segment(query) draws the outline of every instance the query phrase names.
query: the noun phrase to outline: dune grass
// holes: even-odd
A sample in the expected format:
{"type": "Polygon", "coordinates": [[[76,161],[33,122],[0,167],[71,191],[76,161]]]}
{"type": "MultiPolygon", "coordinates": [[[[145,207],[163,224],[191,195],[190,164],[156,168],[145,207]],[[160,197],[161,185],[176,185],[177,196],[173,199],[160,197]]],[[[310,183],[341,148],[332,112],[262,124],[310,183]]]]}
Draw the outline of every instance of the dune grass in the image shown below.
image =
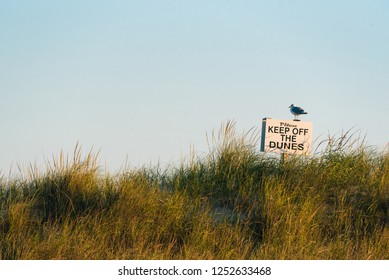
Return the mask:
{"type": "Polygon", "coordinates": [[[336,138],[329,138],[321,144],[323,151],[312,157],[290,157],[283,163],[277,158],[258,153],[257,133],[253,130],[238,136],[233,122],[229,122],[211,136],[209,153],[201,158],[194,154],[178,166],[163,170],[157,167],[125,170],[115,175],[107,175],[99,170],[97,157],[90,153],[85,158],[81,158],[81,150],[77,146],[71,160],[62,155],[51,163],[42,175],[35,169],[20,178],[8,179],[3,177],[0,182],[0,259],[389,259],[389,151],[377,152],[346,133],[336,138]]]}

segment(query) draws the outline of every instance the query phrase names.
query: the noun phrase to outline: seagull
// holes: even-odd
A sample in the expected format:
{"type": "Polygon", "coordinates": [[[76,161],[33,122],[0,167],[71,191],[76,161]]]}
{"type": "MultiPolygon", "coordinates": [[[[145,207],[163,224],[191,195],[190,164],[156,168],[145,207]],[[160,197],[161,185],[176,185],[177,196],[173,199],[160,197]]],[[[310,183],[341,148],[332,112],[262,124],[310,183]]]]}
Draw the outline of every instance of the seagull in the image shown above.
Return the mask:
{"type": "Polygon", "coordinates": [[[307,112],[306,112],[300,107],[294,106],[294,104],[292,104],[288,107],[290,108],[290,112],[295,116],[294,120],[298,120],[298,116],[302,114],[307,114],[307,112]]]}

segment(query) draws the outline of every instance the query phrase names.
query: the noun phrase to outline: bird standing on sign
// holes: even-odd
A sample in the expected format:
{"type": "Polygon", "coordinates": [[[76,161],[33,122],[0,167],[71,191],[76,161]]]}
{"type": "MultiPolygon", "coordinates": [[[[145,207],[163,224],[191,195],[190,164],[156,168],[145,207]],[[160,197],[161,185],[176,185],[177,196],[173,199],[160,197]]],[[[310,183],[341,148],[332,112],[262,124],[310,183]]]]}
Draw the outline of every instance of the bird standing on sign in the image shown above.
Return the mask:
{"type": "Polygon", "coordinates": [[[288,107],[290,108],[290,112],[295,116],[294,120],[297,121],[299,121],[298,118],[299,115],[303,114],[307,114],[307,112],[306,112],[300,107],[294,106],[294,104],[292,104],[288,107]]]}

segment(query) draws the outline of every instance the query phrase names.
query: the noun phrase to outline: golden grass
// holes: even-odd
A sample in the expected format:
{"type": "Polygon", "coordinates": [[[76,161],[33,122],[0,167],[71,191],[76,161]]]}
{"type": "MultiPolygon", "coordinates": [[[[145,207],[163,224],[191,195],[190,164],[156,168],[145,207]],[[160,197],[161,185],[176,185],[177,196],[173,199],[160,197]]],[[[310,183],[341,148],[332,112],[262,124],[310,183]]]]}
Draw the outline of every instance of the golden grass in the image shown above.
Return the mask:
{"type": "Polygon", "coordinates": [[[192,155],[189,161],[169,170],[150,169],[128,170],[116,175],[103,175],[99,170],[96,156],[91,152],[83,159],[78,145],[71,159],[62,154],[48,165],[47,171],[41,175],[35,167],[24,178],[0,180],[0,259],[389,259],[389,152],[377,152],[347,137],[347,133],[338,139],[329,138],[322,153],[313,157],[291,157],[282,163],[276,158],[267,157],[257,152],[257,134],[253,130],[240,136],[236,134],[233,122],[223,126],[218,134],[212,133],[209,154],[202,158],[192,155]]]}

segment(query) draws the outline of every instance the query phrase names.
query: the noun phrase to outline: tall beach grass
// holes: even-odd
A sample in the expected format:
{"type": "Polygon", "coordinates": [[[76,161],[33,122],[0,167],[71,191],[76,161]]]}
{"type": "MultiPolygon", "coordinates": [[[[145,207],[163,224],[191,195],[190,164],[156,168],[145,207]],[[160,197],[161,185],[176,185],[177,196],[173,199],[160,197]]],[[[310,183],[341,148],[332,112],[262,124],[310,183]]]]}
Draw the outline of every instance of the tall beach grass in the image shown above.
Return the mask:
{"type": "Polygon", "coordinates": [[[321,143],[321,152],[309,157],[302,156],[290,157],[282,163],[278,158],[258,152],[258,133],[254,130],[242,134],[236,133],[234,122],[228,122],[208,137],[210,150],[206,155],[198,156],[194,153],[178,166],[162,170],[157,167],[124,170],[114,175],[105,174],[99,169],[97,157],[91,152],[84,158],[78,145],[70,159],[62,154],[48,165],[47,169],[40,172],[34,168],[19,178],[8,179],[3,176],[0,182],[0,259],[389,259],[389,151],[377,151],[365,145],[363,140],[347,132],[337,137],[329,137],[321,143]]]}

